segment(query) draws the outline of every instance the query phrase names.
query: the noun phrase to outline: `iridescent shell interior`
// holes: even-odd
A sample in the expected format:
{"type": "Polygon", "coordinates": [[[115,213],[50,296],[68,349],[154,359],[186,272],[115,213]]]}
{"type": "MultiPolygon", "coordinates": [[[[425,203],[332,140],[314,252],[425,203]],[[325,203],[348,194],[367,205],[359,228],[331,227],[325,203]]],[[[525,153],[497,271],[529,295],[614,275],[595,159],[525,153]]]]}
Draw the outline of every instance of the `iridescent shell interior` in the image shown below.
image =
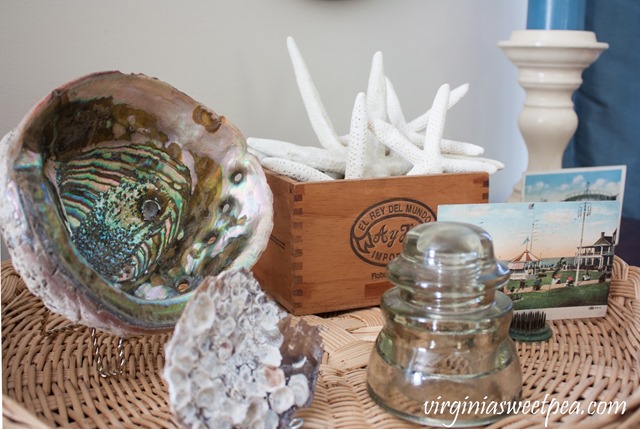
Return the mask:
{"type": "Polygon", "coordinates": [[[251,267],[265,248],[272,226],[272,197],[260,165],[246,150],[245,138],[227,119],[161,81],[144,76],[108,72],[90,75],[60,87],[38,104],[3,143],[0,152],[6,152],[0,174],[8,205],[3,214],[3,232],[13,260],[33,292],[42,297],[46,305],[73,320],[121,334],[172,328],[191,293],[205,276],[217,274],[230,267],[251,267]]]}

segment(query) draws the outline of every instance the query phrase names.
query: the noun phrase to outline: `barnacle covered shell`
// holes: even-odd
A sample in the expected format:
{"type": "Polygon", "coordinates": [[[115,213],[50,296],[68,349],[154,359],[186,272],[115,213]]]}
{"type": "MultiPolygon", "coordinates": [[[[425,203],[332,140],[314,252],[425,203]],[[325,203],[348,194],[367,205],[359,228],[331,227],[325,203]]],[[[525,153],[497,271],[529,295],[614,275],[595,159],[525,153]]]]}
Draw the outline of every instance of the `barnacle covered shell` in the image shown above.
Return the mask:
{"type": "Polygon", "coordinates": [[[225,271],[216,277],[207,277],[201,284],[178,321],[174,334],[166,346],[164,376],[167,382],[172,411],[180,423],[189,428],[213,428],[225,421],[231,427],[240,429],[258,427],[269,429],[286,428],[295,410],[311,403],[322,356],[322,343],[318,328],[311,326],[301,319],[294,320],[261,290],[260,286],[247,269],[225,271]],[[230,320],[235,320],[235,329],[230,332],[222,328],[230,320]]]}
{"type": "Polygon", "coordinates": [[[255,158],[247,153],[245,139],[231,122],[165,83],[142,75],[107,72],[87,76],[59,87],[41,101],[0,144],[0,224],[15,266],[29,287],[51,309],[73,320],[121,335],[171,329],[196,286],[206,275],[215,275],[231,267],[251,267],[265,248],[272,226],[272,197],[262,170],[255,158]]]}

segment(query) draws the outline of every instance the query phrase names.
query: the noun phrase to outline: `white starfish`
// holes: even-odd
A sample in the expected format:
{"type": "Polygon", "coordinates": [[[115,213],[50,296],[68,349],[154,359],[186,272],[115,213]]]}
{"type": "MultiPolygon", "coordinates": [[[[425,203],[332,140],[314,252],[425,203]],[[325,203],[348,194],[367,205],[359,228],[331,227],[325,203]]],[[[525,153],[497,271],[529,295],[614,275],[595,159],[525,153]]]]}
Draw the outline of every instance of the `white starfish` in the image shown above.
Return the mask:
{"type": "Polygon", "coordinates": [[[330,120],[311,77],[305,62],[293,38],[288,36],[287,44],[299,90],[309,117],[312,127],[318,138],[320,144],[327,149],[337,151],[343,151],[344,149],[340,143],[338,137],[330,120]]]}
{"type": "Polygon", "coordinates": [[[450,93],[450,88],[448,84],[444,84],[439,89],[434,100],[426,130],[425,140],[421,160],[409,171],[408,175],[427,174],[436,174],[444,172],[441,158],[440,143],[443,136],[450,93]]]}
{"type": "MultiPolygon", "coordinates": [[[[424,133],[419,133],[425,129],[431,114],[431,108],[424,114],[413,120],[410,124],[406,122],[400,103],[392,83],[387,77],[386,81],[388,114],[390,123],[395,127],[408,139],[420,148],[424,147],[424,133]]],[[[477,156],[484,152],[483,148],[474,144],[443,139],[441,141],[441,151],[445,153],[450,153],[460,155],[477,156]]],[[[451,91],[447,109],[450,109],[468,92],[469,84],[464,84],[452,90],[451,91]]]]}
{"type": "MultiPolygon", "coordinates": [[[[469,84],[465,83],[450,92],[450,97],[448,103],[448,109],[449,109],[456,105],[467,93],[469,88],[469,84]]],[[[422,115],[416,118],[409,123],[409,128],[415,131],[418,131],[426,129],[430,116],[431,109],[422,115]]]]}
{"type": "Polygon", "coordinates": [[[288,176],[299,181],[324,181],[333,180],[333,178],[307,165],[286,159],[266,157],[261,160],[262,165],[267,168],[278,173],[288,176]]]}
{"type": "MultiPolygon", "coordinates": [[[[386,89],[386,79],[384,71],[383,57],[381,52],[376,52],[373,57],[367,88],[366,98],[367,100],[367,111],[369,120],[378,118],[386,120],[387,114],[387,107],[386,102],[387,98],[386,89]]],[[[364,156],[369,159],[375,159],[379,162],[384,160],[387,154],[385,146],[373,139],[372,139],[366,148],[367,152],[364,156]]]]}
{"type": "Polygon", "coordinates": [[[385,76],[382,53],[377,51],[373,57],[366,95],[360,92],[355,101],[348,135],[338,136],[331,122],[306,65],[293,39],[289,36],[287,44],[299,90],[312,127],[322,148],[295,145],[291,143],[269,139],[249,138],[247,142],[252,152],[259,156],[263,166],[301,181],[332,180],[333,176],[349,178],[375,177],[408,174],[435,174],[443,172],[457,172],[486,171],[490,174],[505,166],[498,161],[476,157],[485,151],[482,147],[469,143],[443,139],[443,133],[447,110],[455,105],[468,91],[468,83],[451,90],[447,84],[440,87],[431,109],[408,123],[405,118],[398,97],[390,80],[385,76]]]}
{"type": "Polygon", "coordinates": [[[367,100],[364,93],[359,93],[356,98],[352,112],[345,170],[345,179],[361,178],[364,177],[368,140],[367,129],[367,125],[369,121],[367,110],[367,100]]]}
{"type": "Polygon", "coordinates": [[[477,158],[456,154],[445,154],[440,152],[445,144],[441,138],[444,127],[447,108],[446,104],[449,88],[445,83],[440,89],[435,99],[431,110],[433,119],[429,123],[426,131],[424,148],[421,150],[396,128],[390,124],[380,120],[375,120],[370,123],[370,127],[379,140],[393,151],[414,166],[407,174],[435,174],[445,172],[460,172],[483,171],[491,174],[504,167],[500,162],[481,158],[477,158]],[[436,148],[440,145],[440,151],[436,148]]]}
{"type": "Polygon", "coordinates": [[[296,162],[305,164],[320,171],[345,174],[345,167],[346,161],[344,156],[333,151],[322,148],[296,145],[292,143],[272,139],[252,138],[247,138],[248,147],[262,155],[258,158],[266,157],[286,159],[296,162]]]}
{"type": "Polygon", "coordinates": [[[369,77],[366,95],[367,104],[367,111],[370,118],[375,119],[386,119],[387,112],[386,105],[387,98],[386,89],[386,80],[384,72],[383,58],[382,53],[378,51],[374,55],[372,61],[371,69],[369,77]]]}

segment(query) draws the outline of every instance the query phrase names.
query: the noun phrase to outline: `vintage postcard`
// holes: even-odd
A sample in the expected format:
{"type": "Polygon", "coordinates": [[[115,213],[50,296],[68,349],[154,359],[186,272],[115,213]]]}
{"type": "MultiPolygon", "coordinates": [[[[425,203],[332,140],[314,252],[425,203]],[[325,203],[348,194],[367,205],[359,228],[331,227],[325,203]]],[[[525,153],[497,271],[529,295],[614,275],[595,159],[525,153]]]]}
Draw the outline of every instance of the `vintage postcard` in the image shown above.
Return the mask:
{"type": "MultiPolygon", "coordinates": [[[[615,166],[580,168],[574,168],[545,172],[525,173],[522,186],[522,202],[572,201],[617,201],[622,208],[625,185],[626,165],[615,166]]],[[[617,224],[619,233],[620,218],[617,224]]],[[[620,217],[622,214],[620,209],[620,217]]]]}
{"type": "Polygon", "coordinates": [[[549,320],[560,319],[604,316],[606,312],[609,288],[613,265],[614,247],[617,241],[620,204],[616,201],[574,201],[570,202],[551,202],[486,204],[443,205],[438,208],[438,221],[456,221],[474,224],[486,230],[493,238],[496,257],[510,268],[511,276],[503,291],[512,299],[515,311],[544,310],[549,320]]]}

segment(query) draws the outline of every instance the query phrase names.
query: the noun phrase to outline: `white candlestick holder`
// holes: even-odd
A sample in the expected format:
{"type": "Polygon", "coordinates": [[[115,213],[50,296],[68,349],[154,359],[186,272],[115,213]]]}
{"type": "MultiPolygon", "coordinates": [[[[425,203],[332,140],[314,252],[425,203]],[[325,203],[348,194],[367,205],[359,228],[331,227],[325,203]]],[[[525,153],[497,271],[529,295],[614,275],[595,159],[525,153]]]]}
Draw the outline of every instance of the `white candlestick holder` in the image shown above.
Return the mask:
{"type": "MultiPolygon", "coordinates": [[[[517,30],[512,33],[510,40],[499,42],[498,46],[503,50],[505,54],[519,69],[519,82],[526,92],[524,107],[519,116],[519,127],[527,148],[529,157],[527,171],[544,171],[560,169],[562,165],[562,156],[567,144],[577,129],[578,121],[572,98],[573,92],[582,84],[582,72],[596,60],[602,51],[608,48],[608,43],[597,42],[595,33],[587,31],[559,30],[517,30]]],[[[517,183],[510,201],[520,201],[521,184],[517,183]]]]}

